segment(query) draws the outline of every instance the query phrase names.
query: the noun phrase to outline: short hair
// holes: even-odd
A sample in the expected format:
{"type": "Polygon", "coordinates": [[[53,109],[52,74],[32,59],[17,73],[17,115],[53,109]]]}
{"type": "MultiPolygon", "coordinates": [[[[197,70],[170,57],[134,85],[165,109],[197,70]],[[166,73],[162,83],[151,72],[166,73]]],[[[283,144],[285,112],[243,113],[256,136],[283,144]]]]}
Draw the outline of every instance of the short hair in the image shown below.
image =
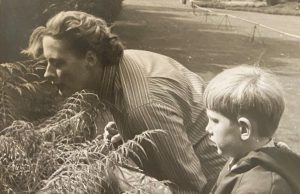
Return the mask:
{"type": "Polygon", "coordinates": [[[103,64],[108,65],[114,64],[118,64],[120,59],[123,54],[123,46],[117,35],[112,34],[110,30],[105,21],[99,18],[87,13],[79,11],[62,11],[50,19],[47,23],[45,27],[43,26],[37,27],[30,36],[29,45],[27,49],[22,52],[36,58],[41,57],[43,53],[42,42],[43,37],[50,36],[56,39],[65,41],[69,44],[70,48],[74,50],[77,54],[81,55],[85,55],[88,50],[94,51],[103,64]]]}
{"type": "Polygon", "coordinates": [[[258,124],[258,135],[262,137],[271,137],[275,132],[278,127],[281,117],[285,107],[282,89],[274,74],[259,67],[242,65],[229,69],[225,70],[213,78],[208,84],[204,93],[204,101],[206,108],[220,113],[232,121],[236,122],[239,117],[244,116],[250,117],[256,120],[258,124]]]}

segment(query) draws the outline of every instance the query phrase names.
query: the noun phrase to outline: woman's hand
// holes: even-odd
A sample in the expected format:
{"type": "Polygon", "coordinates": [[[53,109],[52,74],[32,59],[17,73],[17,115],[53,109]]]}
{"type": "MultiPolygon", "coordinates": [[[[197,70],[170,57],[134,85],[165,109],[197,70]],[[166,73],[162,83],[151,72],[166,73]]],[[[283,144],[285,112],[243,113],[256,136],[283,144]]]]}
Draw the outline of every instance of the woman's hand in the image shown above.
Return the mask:
{"type": "Polygon", "coordinates": [[[116,123],[111,121],[112,122],[107,122],[109,123],[105,126],[104,131],[103,138],[105,141],[109,141],[113,144],[121,144],[122,140],[123,140],[121,135],[119,133],[117,128],[116,123]]]}

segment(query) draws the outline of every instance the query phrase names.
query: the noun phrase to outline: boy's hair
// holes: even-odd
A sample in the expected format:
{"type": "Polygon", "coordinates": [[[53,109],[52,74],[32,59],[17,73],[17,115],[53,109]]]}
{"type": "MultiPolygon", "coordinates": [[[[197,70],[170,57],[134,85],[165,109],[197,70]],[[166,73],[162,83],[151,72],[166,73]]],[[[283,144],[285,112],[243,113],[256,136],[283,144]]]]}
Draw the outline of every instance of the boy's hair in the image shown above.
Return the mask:
{"type": "Polygon", "coordinates": [[[250,117],[256,120],[258,124],[258,135],[262,137],[270,137],[273,135],[277,128],[285,106],[282,91],[282,89],[273,74],[258,67],[254,67],[244,65],[225,70],[212,79],[207,86],[204,93],[204,101],[206,108],[220,113],[231,120],[235,122],[242,116],[250,117]]]}
{"type": "Polygon", "coordinates": [[[118,64],[120,59],[123,54],[123,46],[121,42],[117,36],[111,33],[110,29],[107,25],[105,21],[99,18],[87,13],[79,11],[62,11],[53,17],[47,22],[46,26],[41,26],[36,28],[31,35],[29,42],[29,47],[22,52],[32,56],[36,58],[43,56],[42,39],[46,36],[50,36],[56,39],[66,41],[69,45],[76,53],[76,54],[84,56],[88,50],[92,50],[96,53],[103,64],[108,65],[118,64]]]}

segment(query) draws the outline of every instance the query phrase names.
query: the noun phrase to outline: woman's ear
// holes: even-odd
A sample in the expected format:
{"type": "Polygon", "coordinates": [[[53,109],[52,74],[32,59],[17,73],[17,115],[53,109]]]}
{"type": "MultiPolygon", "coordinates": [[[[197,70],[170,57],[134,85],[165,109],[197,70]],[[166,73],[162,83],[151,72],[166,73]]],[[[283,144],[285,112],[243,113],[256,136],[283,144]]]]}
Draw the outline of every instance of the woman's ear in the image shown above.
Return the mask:
{"type": "Polygon", "coordinates": [[[99,61],[97,56],[95,52],[90,50],[88,51],[87,52],[85,58],[87,63],[86,63],[88,68],[91,69],[97,66],[99,61]]]}
{"type": "Polygon", "coordinates": [[[244,140],[244,141],[249,139],[253,131],[251,130],[253,129],[251,123],[249,119],[245,117],[241,117],[238,119],[238,123],[240,131],[241,139],[244,140]]]}

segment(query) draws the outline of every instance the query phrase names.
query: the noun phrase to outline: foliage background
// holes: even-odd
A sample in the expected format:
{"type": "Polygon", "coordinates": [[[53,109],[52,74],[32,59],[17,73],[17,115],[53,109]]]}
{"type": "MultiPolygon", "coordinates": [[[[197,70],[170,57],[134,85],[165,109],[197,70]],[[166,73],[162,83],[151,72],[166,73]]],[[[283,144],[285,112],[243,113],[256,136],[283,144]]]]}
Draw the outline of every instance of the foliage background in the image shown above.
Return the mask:
{"type": "Polygon", "coordinates": [[[105,141],[102,136],[104,125],[113,119],[107,106],[100,101],[97,95],[88,91],[80,91],[63,100],[56,96],[57,92],[51,84],[47,83],[39,73],[44,67],[43,61],[32,60],[25,63],[6,63],[0,64],[0,84],[1,88],[0,101],[0,113],[1,117],[0,124],[0,194],[47,193],[56,194],[63,193],[91,193],[114,194],[123,193],[121,184],[126,186],[126,193],[152,193],[156,193],[157,186],[165,190],[164,182],[150,179],[146,182],[143,174],[130,160],[128,155],[132,154],[139,158],[135,151],[145,154],[145,150],[140,146],[143,140],[152,143],[151,139],[152,133],[160,133],[164,131],[158,129],[150,130],[141,134],[117,147],[109,141],[105,141]],[[124,166],[134,171],[134,174],[120,169],[124,166]],[[130,186],[127,178],[134,179],[134,186],[130,186]],[[127,175],[124,179],[124,171],[127,175]]]}
{"type": "Polygon", "coordinates": [[[45,25],[45,22],[51,17],[57,13],[64,10],[79,10],[87,12],[103,18],[110,24],[117,18],[121,10],[123,0],[0,0],[0,27],[1,31],[0,36],[0,63],[7,62],[13,62],[17,60],[24,60],[24,56],[19,55],[20,51],[26,47],[29,36],[34,28],[41,25],[45,25]]]}

